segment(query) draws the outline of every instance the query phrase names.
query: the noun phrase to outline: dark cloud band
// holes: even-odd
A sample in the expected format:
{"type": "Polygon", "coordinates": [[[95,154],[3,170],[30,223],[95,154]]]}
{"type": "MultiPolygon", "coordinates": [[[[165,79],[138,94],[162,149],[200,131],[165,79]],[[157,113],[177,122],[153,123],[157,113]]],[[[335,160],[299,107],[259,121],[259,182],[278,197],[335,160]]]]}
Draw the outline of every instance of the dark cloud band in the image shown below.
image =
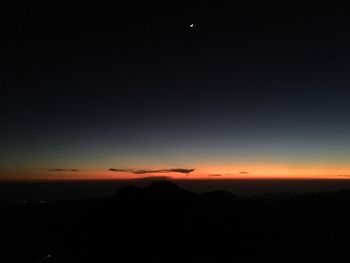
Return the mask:
{"type": "Polygon", "coordinates": [[[68,169],[56,168],[54,169],[49,169],[49,171],[54,172],[70,172],[68,171],[74,172],[78,172],[81,170],[77,169],[68,169]]]}
{"type": "Polygon", "coordinates": [[[160,173],[177,173],[188,174],[194,171],[195,169],[176,168],[166,169],[160,169],[156,170],[148,169],[126,169],[114,168],[110,168],[109,171],[118,172],[126,172],[136,174],[141,174],[160,173]]]}

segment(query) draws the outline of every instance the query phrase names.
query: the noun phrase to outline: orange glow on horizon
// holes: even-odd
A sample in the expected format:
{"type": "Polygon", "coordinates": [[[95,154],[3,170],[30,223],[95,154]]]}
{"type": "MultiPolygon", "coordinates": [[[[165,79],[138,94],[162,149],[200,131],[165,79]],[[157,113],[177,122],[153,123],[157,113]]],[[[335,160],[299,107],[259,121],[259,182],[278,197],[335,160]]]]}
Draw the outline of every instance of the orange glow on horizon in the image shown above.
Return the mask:
{"type": "Polygon", "coordinates": [[[115,172],[107,170],[82,170],[77,172],[65,171],[13,171],[0,174],[0,181],[64,181],[97,180],[127,180],[157,178],[161,178],[175,180],[253,180],[274,179],[278,180],[283,179],[350,179],[350,167],[328,166],[302,166],[257,164],[245,165],[202,165],[193,172],[189,174],[184,174],[172,172],[166,173],[155,173],[135,174],[127,172],[115,172]]]}

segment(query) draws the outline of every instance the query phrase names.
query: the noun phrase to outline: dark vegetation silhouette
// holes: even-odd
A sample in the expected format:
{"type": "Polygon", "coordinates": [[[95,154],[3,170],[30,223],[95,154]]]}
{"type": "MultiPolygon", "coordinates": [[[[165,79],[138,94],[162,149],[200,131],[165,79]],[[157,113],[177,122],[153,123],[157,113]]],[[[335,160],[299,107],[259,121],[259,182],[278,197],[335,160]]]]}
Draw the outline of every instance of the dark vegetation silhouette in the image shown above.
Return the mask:
{"type": "Polygon", "coordinates": [[[241,197],[225,191],[217,191],[200,194],[189,192],[168,181],[157,181],[144,188],[127,186],[111,197],[77,201],[23,204],[14,206],[2,206],[1,213],[0,262],[75,262],[235,262],[350,262],[350,211],[350,190],[305,194],[268,194],[251,197],[241,197]]]}

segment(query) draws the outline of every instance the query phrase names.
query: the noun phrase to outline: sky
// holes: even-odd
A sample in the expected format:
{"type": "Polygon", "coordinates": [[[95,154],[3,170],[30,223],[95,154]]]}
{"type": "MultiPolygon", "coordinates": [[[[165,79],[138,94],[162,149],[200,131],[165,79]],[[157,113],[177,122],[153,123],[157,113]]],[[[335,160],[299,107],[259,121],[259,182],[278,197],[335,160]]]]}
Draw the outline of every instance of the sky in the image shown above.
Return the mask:
{"type": "Polygon", "coordinates": [[[350,91],[349,87],[350,51],[350,20],[342,6],[333,7],[321,4],[301,5],[236,4],[218,1],[205,3],[201,1],[119,1],[113,5],[99,2],[80,5],[63,1],[39,1],[9,4],[1,11],[4,28],[1,42],[0,89],[0,180],[93,180],[143,178],[150,177],[178,179],[230,179],[303,178],[320,179],[327,178],[346,179],[350,177],[350,91]]]}

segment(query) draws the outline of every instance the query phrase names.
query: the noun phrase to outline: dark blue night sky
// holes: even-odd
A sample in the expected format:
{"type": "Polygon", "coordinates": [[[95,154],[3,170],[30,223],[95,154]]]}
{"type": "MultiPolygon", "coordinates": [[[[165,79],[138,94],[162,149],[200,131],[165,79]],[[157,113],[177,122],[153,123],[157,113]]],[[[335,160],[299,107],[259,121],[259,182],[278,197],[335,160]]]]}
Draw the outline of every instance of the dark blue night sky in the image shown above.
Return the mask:
{"type": "MultiPolygon", "coordinates": [[[[218,2],[207,4],[201,2],[133,3],[127,1],[114,5],[71,5],[69,9],[62,3],[42,3],[17,6],[9,4],[3,17],[7,25],[1,45],[0,83],[1,87],[0,106],[1,127],[0,134],[0,171],[2,179],[99,178],[122,178],[136,175],[110,172],[108,168],[139,169],[195,168],[190,178],[209,178],[212,174],[228,178],[252,177],[256,178],[279,177],[346,178],[350,171],[350,103],[349,75],[350,63],[350,20],[343,10],[330,8],[321,4],[310,6],[230,5],[218,2]]],[[[172,176],[188,176],[180,173],[172,176]]]]}

